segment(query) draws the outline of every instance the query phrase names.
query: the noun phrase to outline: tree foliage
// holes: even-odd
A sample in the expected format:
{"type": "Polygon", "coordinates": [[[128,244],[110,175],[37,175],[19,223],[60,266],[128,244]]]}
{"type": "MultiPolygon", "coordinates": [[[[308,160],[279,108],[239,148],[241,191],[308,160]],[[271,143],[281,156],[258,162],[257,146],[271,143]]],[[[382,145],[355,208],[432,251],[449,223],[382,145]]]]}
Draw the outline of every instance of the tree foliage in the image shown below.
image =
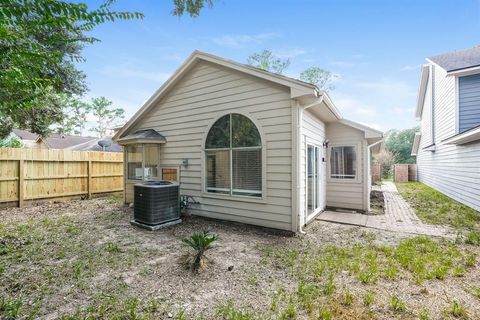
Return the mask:
{"type": "Polygon", "coordinates": [[[282,74],[285,69],[290,65],[290,59],[284,59],[276,57],[270,50],[264,50],[260,53],[255,53],[248,57],[247,62],[250,65],[261,69],[267,71],[279,74],[282,74]]]}
{"type": "Polygon", "coordinates": [[[173,0],[174,8],[172,11],[172,15],[177,16],[182,16],[186,12],[192,17],[197,17],[200,13],[200,12],[205,6],[212,7],[214,1],[212,0],[173,0]]]}
{"type": "MultiPolygon", "coordinates": [[[[260,53],[254,53],[247,58],[247,63],[252,66],[259,68],[263,70],[279,74],[282,74],[290,65],[290,59],[284,59],[276,57],[270,50],[264,50],[260,53]]],[[[333,81],[338,77],[334,74],[328,71],[318,67],[311,67],[300,73],[300,80],[316,85],[320,89],[324,91],[329,91],[334,89],[333,81]]]]}
{"type": "Polygon", "coordinates": [[[324,91],[332,91],[335,87],[333,83],[337,78],[338,76],[328,71],[318,67],[311,67],[303,71],[300,75],[300,80],[316,85],[320,89],[324,91]]]}
{"type": "Polygon", "coordinates": [[[73,99],[68,99],[64,111],[64,116],[60,124],[57,126],[55,131],[58,133],[66,134],[83,135],[88,120],[88,116],[91,110],[91,106],[90,104],[75,98],[71,98],[73,99]]]}
{"type": "Polygon", "coordinates": [[[51,124],[58,122],[63,114],[59,102],[64,102],[65,96],[82,95],[87,89],[84,75],[74,64],[85,60],[81,54],[84,45],[98,41],[98,39],[84,35],[99,24],[109,21],[143,18],[142,13],[118,12],[111,9],[114,0],[107,0],[96,9],[90,10],[86,4],[55,0],[0,0],[0,116],[3,122],[10,126],[19,126],[42,135],[47,134],[51,124]]]}
{"type": "Polygon", "coordinates": [[[398,163],[415,163],[416,159],[415,156],[411,156],[411,152],[413,144],[415,133],[419,128],[410,128],[412,129],[398,130],[389,130],[386,134],[385,148],[396,156],[398,163]]]}
{"type": "MultiPolygon", "coordinates": [[[[137,12],[114,11],[112,7],[116,0],[103,0],[99,6],[92,9],[84,3],[65,0],[0,0],[0,127],[0,137],[5,137],[10,131],[15,126],[43,135],[49,134],[52,124],[58,124],[64,113],[58,102],[67,102],[74,97],[81,97],[88,89],[85,80],[85,74],[76,67],[76,63],[84,61],[82,53],[84,46],[100,40],[86,35],[100,24],[119,20],[142,19],[144,14],[137,12]]],[[[204,6],[213,6],[213,0],[172,0],[174,7],[172,14],[178,16],[188,13],[192,17],[197,17],[204,6]]]]}
{"type": "Polygon", "coordinates": [[[393,174],[393,166],[397,163],[398,159],[396,155],[392,152],[388,150],[384,149],[379,152],[379,153],[375,155],[373,163],[374,162],[375,164],[379,164],[381,168],[382,178],[390,178],[393,174]]]}
{"type": "Polygon", "coordinates": [[[97,126],[90,129],[90,131],[94,132],[99,138],[107,136],[107,130],[113,126],[118,125],[119,121],[124,119],[125,110],[121,108],[117,108],[111,107],[113,103],[105,97],[93,98],[91,103],[89,109],[96,120],[97,126]]]}

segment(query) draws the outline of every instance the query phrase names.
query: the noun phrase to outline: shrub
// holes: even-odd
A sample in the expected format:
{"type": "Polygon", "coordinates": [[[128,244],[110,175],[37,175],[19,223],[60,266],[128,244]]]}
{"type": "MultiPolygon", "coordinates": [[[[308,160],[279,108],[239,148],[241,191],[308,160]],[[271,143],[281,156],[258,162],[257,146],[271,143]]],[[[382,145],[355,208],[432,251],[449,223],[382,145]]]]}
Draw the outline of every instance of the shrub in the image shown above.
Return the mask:
{"type": "Polygon", "coordinates": [[[190,237],[182,239],[183,244],[193,249],[195,252],[193,257],[187,257],[185,261],[187,265],[191,268],[193,272],[198,273],[200,269],[205,267],[206,261],[205,252],[212,248],[212,244],[219,238],[216,234],[212,234],[207,231],[202,232],[198,232],[191,235],[190,237]]]}

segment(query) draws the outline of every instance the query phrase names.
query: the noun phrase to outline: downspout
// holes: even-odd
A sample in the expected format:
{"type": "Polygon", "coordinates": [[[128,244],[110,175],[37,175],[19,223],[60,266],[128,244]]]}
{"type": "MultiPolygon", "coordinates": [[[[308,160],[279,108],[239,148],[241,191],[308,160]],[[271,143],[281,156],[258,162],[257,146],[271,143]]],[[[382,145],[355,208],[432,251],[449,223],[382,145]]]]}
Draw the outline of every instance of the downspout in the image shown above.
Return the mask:
{"type": "Polygon", "coordinates": [[[316,101],[306,106],[297,105],[297,134],[296,157],[295,156],[297,174],[296,192],[298,200],[296,204],[296,211],[298,214],[298,230],[300,234],[305,235],[306,233],[303,229],[304,224],[303,217],[303,213],[300,212],[300,202],[305,199],[300,199],[301,183],[302,176],[301,175],[301,163],[300,159],[301,155],[300,153],[301,149],[301,140],[303,133],[303,114],[304,110],[319,104],[323,102],[323,93],[316,101]]]}
{"type": "Polygon", "coordinates": [[[371,188],[371,149],[375,146],[383,142],[384,141],[383,137],[382,139],[374,143],[367,146],[367,162],[368,168],[367,170],[368,176],[367,178],[370,183],[368,183],[367,202],[368,206],[367,207],[367,211],[371,210],[370,209],[370,203],[369,199],[371,188]]]}

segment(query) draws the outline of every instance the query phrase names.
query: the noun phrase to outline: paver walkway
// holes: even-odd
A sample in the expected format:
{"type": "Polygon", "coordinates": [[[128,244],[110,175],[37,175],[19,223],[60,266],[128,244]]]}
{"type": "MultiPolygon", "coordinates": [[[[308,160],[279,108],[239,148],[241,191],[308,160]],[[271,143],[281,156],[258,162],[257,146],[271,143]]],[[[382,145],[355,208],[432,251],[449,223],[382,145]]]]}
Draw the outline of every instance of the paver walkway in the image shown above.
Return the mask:
{"type": "Polygon", "coordinates": [[[402,198],[393,182],[384,182],[381,187],[385,200],[385,215],[368,215],[356,213],[352,213],[331,211],[326,211],[320,214],[317,219],[324,221],[354,225],[371,228],[400,232],[410,233],[423,235],[440,236],[452,238],[455,237],[454,231],[446,227],[426,224],[422,223],[408,203],[402,198]]]}

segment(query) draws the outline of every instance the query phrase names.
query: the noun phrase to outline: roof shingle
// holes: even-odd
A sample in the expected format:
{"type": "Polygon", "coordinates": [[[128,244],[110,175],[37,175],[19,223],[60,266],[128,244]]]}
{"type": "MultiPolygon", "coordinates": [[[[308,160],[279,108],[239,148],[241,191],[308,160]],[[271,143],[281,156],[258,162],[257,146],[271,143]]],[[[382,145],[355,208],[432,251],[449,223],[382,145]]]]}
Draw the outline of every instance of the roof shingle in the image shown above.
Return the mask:
{"type": "Polygon", "coordinates": [[[444,69],[448,72],[460,70],[473,67],[480,66],[480,45],[471,48],[465,49],[443,54],[438,55],[427,58],[444,69]]]}

